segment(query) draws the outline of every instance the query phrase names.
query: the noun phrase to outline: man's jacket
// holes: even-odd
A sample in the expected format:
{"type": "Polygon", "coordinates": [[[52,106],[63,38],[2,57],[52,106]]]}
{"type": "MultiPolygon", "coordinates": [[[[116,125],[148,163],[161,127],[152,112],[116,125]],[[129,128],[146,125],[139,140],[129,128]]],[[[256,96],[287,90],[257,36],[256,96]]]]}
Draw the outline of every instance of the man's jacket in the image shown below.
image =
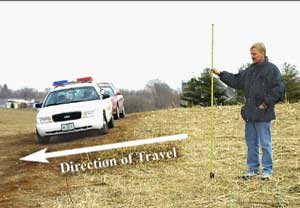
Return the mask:
{"type": "Polygon", "coordinates": [[[259,64],[252,64],[246,69],[241,71],[237,74],[233,74],[228,72],[221,72],[220,77],[221,80],[231,87],[235,89],[240,89],[244,91],[245,99],[245,103],[241,110],[242,117],[246,121],[255,122],[259,122],[270,121],[275,119],[275,113],[274,108],[275,104],[279,102],[284,100],[285,88],[280,72],[277,67],[273,64],[269,62],[266,56],[264,62],[259,64]],[[267,105],[267,109],[261,109],[257,107],[263,103],[267,105]]]}

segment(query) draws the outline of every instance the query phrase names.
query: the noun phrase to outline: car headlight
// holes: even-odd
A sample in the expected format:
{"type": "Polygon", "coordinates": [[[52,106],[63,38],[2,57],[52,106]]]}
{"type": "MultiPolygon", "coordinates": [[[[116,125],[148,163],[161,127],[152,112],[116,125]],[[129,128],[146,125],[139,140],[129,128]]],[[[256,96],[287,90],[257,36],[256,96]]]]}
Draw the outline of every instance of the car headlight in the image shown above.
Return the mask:
{"type": "Polygon", "coordinates": [[[82,115],[82,118],[90,118],[95,116],[96,112],[96,110],[92,110],[94,111],[84,111],[82,115]]]}
{"type": "Polygon", "coordinates": [[[37,118],[37,122],[40,124],[43,124],[52,123],[52,118],[48,116],[49,117],[43,117],[37,118]]]}

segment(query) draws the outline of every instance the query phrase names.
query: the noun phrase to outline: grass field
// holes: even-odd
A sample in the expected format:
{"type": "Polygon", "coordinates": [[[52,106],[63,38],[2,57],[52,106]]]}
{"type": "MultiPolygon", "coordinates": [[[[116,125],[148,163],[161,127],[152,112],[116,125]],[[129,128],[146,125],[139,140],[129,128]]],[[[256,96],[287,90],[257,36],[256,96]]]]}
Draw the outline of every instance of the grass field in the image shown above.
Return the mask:
{"type": "Polygon", "coordinates": [[[180,108],[141,113],[131,114],[124,119],[116,121],[116,127],[104,136],[92,135],[82,135],[70,138],[54,138],[49,145],[38,144],[35,135],[35,118],[36,112],[31,110],[22,110],[0,109],[0,116],[0,178],[0,207],[65,207],[69,208],[98,207],[188,207],[300,207],[300,104],[281,104],[276,107],[277,120],[272,122],[272,129],[274,157],[274,174],[271,181],[263,181],[256,179],[249,181],[244,181],[239,177],[246,172],[246,148],[244,138],[244,123],[240,116],[240,106],[223,106],[216,109],[216,119],[215,160],[214,165],[215,179],[209,179],[209,123],[210,113],[209,108],[180,108]],[[19,158],[46,147],[51,151],[118,142],[134,139],[140,139],[172,134],[186,133],[190,136],[187,140],[161,144],[157,144],[58,158],[49,159],[50,164],[42,164],[19,161],[19,158]],[[60,174],[59,163],[69,161],[80,162],[94,159],[98,157],[105,158],[122,157],[131,152],[144,151],[150,152],[165,151],[175,146],[179,154],[177,158],[129,165],[71,174],[60,174]]]}

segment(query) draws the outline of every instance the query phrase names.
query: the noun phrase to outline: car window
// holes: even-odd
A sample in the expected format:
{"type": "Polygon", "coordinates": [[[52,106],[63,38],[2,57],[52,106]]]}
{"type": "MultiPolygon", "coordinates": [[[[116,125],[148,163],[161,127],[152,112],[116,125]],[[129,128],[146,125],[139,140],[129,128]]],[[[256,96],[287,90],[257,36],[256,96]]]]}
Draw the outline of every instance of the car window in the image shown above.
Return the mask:
{"type": "Polygon", "coordinates": [[[53,105],[66,104],[70,103],[87,101],[100,99],[94,87],[77,87],[79,88],[62,89],[64,90],[55,91],[51,92],[47,97],[44,103],[44,107],[50,106],[53,105]]]}
{"type": "Polygon", "coordinates": [[[103,89],[106,88],[111,88],[112,91],[114,95],[119,91],[117,89],[112,83],[108,84],[102,83],[98,83],[98,86],[103,89]]]}
{"type": "Polygon", "coordinates": [[[106,91],[104,92],[110,95],[110,96],[114,96],[115,95],[113,89],[110,87],[102,87],[100,88],[106,91]]]}

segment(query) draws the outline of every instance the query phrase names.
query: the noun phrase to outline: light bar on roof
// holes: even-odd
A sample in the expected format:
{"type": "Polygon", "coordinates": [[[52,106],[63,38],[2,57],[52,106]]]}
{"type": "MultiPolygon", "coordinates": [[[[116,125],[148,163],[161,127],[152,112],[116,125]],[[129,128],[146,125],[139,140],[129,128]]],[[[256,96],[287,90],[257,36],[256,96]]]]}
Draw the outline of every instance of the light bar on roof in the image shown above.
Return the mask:
{"type": "Polygon", "coordinates": [[[62,80],[58,81],[53,82],[53,84],[52,85],[56,87],[59,86],[63,86],[67,84],[68,84],[68,80],[62,80]]]}
{"type": "Polygon", "coordinates": [[[82,77],[84,78],[79,78],[78,77],[77,82],[83,82],[81,83],[88,82],[92,82],[93,80],[93,78],[91,77],[82,77]]]}

